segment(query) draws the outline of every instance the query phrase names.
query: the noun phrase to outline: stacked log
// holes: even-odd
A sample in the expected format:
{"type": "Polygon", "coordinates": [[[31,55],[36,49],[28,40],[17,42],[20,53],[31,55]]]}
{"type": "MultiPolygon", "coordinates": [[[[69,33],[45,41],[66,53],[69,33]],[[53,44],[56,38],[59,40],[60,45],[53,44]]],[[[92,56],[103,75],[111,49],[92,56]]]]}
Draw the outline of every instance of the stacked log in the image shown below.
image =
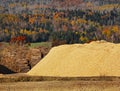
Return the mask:
{"type": "Polygon", "coordinates": [[[14,46],[6,46],[6,48],[5,46],[1,52],[1,58],[0,65],[2,65],[6,67],[12,71],[15,72],[20,72],[24,73],[22,72],[27,72],[41,60],[45,55],[49,52],[50,48],[45,48],[41,47],[37,48],[29,48],[25,46],[16,46],[18,47],[14,46]]]}

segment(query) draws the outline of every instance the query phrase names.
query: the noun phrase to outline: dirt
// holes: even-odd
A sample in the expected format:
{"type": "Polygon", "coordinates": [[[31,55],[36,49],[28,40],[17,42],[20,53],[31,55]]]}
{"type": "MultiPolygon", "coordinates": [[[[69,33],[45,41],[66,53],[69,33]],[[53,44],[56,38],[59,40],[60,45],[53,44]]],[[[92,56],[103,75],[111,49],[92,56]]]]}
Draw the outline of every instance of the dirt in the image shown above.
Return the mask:
{"type": "Polygon", "coordinates": [[[43,82],[25,82],[9,83],[4,83],[0,84],[0,90],[5,91],[120,91],[120,82],[99,81],[47,81],[43,82]]]}
{"type": "Polygon", "coordinates": [[[120,91],[120,78],[118,77],[88,77],[90,78],[86,77],[82,77],[76,78],[77,77],[72,78],[64,77],[66,78],[60,77],[41,77],[33,76],[29,76],[26,74],[13,74],[9,75],[2,75],[2,77],[0,77],[0,91],[120,91]],[[32,79],[30,82],[30,78],[32,79]],[[2,82],[3,80],[4,78],[4,82],[2,82]],[[26,82],[25,80],[26,78],[26,82]],[[39,82],[38,80],[39,78],[39,82]]]}

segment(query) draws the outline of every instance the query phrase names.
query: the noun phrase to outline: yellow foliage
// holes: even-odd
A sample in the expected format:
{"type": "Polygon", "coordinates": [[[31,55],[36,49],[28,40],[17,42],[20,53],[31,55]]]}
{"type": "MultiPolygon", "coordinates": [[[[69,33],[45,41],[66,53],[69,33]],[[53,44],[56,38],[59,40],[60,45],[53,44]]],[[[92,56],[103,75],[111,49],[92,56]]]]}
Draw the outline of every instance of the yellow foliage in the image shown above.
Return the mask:
{"type": "Polygon", "coordinates": [[[7,34],[9,33],[7,28],[6,30],[5,28],[4,32],[7,34]]]}
{"type": "Polygon", "coordinates": [[[21,29],[20,32],[20,33],[29,35],[33,34],[31,32],[31,30],[28,30],[24,29],[26,30],[21,29]]]}
{"type": "Polygon", "coordinates": [[[69,22],[68,18],[62,18],[61,20],[64,22],[69,22]]]}
{"type": "Polygon", "coordinates": [[[75,26],[75,21],[73,19],[71,22],[72,27],[74,24],[75,26]]]}
{"type": "Polygon", "coordinates": [[[15,32],[13,30],[11,33],[12,36],[15,36],[15,32]]]}
{"type": "Polygon", "coordinates": [[[80,36],[80,41],[87,42],[88,42],[88,38],[86,37],[80,36]]]}
{"type": "Polygon", "coordinates": [[[79,32],[75,32],[76,36],[78,33],[79,32]]]}
{"type": "Polygon", "coordinates": [[[113,32],[118,32],[119,31],[119,27],[116,25],[112,27],[113,32]]]}
{"type": "Polygon", "coordinates": [[[32,34],[36,34],[37,32],[36,31],[32,31],[32,34]]]}
{"type": "Polygon", "coordinates": [[[31,31],[27,31],[26,33],[27,35],[31,35],[31,31]]]}
{"type": "Polygon", "coordinates": [[[22,28],[20,31],[21,34],[24,34],[24,30],[22,28]]]}
{"type": "Polygon", "coordinates": [[[23,30],[25,34],[27,31],[25,28],[24,30],[23,30]]]}
{"type": "Polygon", "coordinates": [[[87,21],[83,19],[77,19],[77,22],[80,23],[86,23],[87,21]]]}
{"type": "MultiPolygon", "coordinates": [[[[111,10],[116,7],[118,6],[118,4],[105,4],[107,5],[98,6],[98,8],[97,9],[101,11],[106,10],[111,10]]],[[[119,6],[119,7],[120,7],[120,6],[119,6]]]]}
{"type": "Polygon", "coordinates": [[[24,3],[22,3],[22,7],[26,7],[26,4],[24,3]]]}

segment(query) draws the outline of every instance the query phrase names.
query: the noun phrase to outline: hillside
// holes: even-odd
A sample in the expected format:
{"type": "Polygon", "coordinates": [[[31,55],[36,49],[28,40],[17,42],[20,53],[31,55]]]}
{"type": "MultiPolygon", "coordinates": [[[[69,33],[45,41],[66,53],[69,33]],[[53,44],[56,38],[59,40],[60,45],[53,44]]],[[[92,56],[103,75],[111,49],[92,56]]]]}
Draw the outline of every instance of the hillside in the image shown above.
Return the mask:
{"type": "Polygon", "coordinates": [[[72,9],[70,8],[74,9],[81,8],[88,8],[88,6],[94,7],[95,6],[103,5],[110,4],[116,4],[120,3],[120,1],[118,0],[53,0],[51,4],[51,6],[59,8],[63,8],[61,9],[66,8],[72,9]]]}
{"type": "Polygon", "coordinates": [[[77,7],[85,1],[82,0],[53,0],[52,3],[53,6],[56,7],[62,7],[60,8],[65,7],[67,7],[65,8],[70,7],[77,7]]]}
{"type": "MultiPolygon", "coordinates": [[[[83,0],[54,0],[49,2],[53,2],[52,3],[48,5],[46,4],[42,5],[39,3],[37,3],[41,0],[38,0],[34,2],[33,1],[29,2],[28,1],[24,2],[25,1],[17,2],[17,1],[14,3],[10,1],[8,3],[4,4],[3,5],[3,10],[0,10],[1,14],[0,15],[0,41],[2,41],[9,42],[12,38],[17,37],[21,35],[26,35],[23,37],[26,37],[26,42],[46,42],[53,39],[54,40],[65,40],[68,44],[75,43],[82,43],[89,42],[95,40],[100,40],[100,39],[109,41],[117,43],[120,42],[120,35],[119,31],[120,27],[120,10],[117,8],[118,4],[108,4],[100,6],[94,6],[98,3],[94,4],[96,1],[94,3],[85,1],[83,0]],[[53,8],[49,8],[49,6],[51,7],[53,8]]],[[[3,1],[6,2],[8,1],[3,1]]]]}
{"type": "Polygon", "coordinates": [[[119,4],[120,2],[119,0],[33,0],[35,1],[27,0],[21,0],[23,1],[19,0],[1,0],[0,3],[0,13],[11,13],[16,14],[26,12],[26,13],[29,12],[29,13],[32,12],[38,8],[39,11],[41,11],[41,8],[57,8],[62,9],[69,8],[73,9],[80,8],[86,8],[86,6],[88,6],[90,4],[97,6],[101,5],[110,4],[119,4]]]}

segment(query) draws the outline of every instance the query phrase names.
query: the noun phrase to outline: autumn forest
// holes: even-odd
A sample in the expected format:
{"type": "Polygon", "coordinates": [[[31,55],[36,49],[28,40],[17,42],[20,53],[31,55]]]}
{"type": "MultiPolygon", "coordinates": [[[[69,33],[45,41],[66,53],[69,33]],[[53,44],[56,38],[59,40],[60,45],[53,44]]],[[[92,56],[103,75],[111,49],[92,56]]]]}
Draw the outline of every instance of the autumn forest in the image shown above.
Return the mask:
{"type": "MultiPolygon", "coordinates": [[[[110,5],[106,6],[101,6],[99,7],[103,9],[101,10],[95,10],[90,8],[84,9],[65,9],[49,8],[50,7],[45,8],[41,8],[40,13],[36,12],[38,13],[22,12],[21,14],[17,13],[16,14],[10,13],[1,13],[0,16],[0,41],[2,41],[9,42],[12,37],[17,36],[23,36],[23,35],[27,37],[26,42],[43,42],[55,40],[65,40],[68,44],[75,43],[86,43],[96,40],[106,40],[108,41],[117,43],[120,42],[120,11],[118,5],[115,5],[115,7],[113,3],[113,8],[109,10],[106,9],[106,7],[111,7],[110,5]]],[[[37,10],[37,6],[36,9],[34,10],[37,10]]]]}

